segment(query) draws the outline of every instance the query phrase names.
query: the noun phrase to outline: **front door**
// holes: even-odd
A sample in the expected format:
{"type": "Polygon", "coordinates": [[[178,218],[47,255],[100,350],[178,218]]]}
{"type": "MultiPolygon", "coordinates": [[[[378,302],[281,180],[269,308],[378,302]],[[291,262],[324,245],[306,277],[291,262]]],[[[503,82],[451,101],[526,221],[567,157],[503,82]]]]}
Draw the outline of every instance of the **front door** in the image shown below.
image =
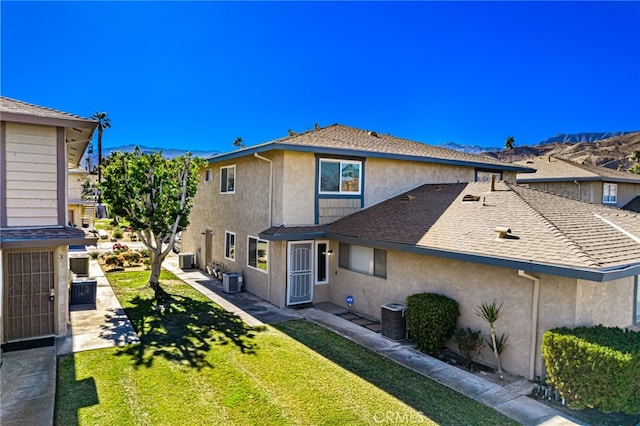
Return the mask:
{"type": "Polygon", "coordinates": [[[290,242],[288,246],[288,269],[287,292],[287,305],[292,305],[306,303],[310,303],[313,298],[313,241],[304,241],[302,242],[290,242]]]}
{"type": "Polygon", "coordinates": [[[55,276],[54,255],[52,251],[34,251],[32,252],[12,252],[5,254],[6,266],[4,278],[5,316],[5,322],[4,326],[6,342],[54,335],[54,303],[50,295],[55,286],[55,276]]]}

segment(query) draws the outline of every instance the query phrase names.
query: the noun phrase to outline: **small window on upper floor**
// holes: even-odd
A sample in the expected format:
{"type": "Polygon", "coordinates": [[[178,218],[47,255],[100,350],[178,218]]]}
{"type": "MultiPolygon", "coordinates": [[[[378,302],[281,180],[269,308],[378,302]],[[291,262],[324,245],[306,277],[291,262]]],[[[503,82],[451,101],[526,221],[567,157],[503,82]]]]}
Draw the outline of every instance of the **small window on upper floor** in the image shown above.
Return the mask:
{"type": "Polygon", "coordinates": [[[220,172],[221,183],[220,184],[220,193],[235,193],[235,164],[230,166],[221,167],[220,172]]]}
{"type": "Polygon", "coordinates": [[[609,183],[604,183],[603,186],[603,204],[616,204],[617,202],[617,184],[609,183]]]}
{"type": "Polygon", "coordinates": [[[205,172],[205,181],[211,181],[211,176],[212,174],[210,169],[206,169],[205,172]]]}
{"type": "Polygon", "coordinates": [[[322,194],[360,194],[361,190],[361,167],[362,163],[358,161],[344,160],[324,159],[320,159],[319,166],[319,192],[322,194]]]}

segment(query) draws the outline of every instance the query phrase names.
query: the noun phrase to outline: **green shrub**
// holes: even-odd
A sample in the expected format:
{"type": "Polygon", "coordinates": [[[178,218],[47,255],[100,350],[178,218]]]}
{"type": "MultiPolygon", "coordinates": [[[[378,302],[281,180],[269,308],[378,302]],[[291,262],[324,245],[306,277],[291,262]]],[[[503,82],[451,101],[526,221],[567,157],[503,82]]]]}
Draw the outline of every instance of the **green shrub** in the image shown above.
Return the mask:
{"type": "Polygon", "coordinates": [[[409,296],[407,300],[408,315],[407,320],[407,328],[410,335],[416,343],[418,348],[428,353],[435,354],[444,348],[446,340],[452,337],[455,330],[456,322],[458,315],[458,303],[451,299],[445,296],[431,293],[422,293],[409,296]]]}
{"type": "Polygon", "coordinates": [[[547,371],[547,381],[555,386],[566,401],[568,407],[573,409],[594,408],[604,412],[623,412],[627,414],[640,414],[640,333],[612,327],[599,326],[592,327],[582,327],[574,329],[560,328],[548,331],[543,335],[542,354],[547,371]]]}
{"type": "Polygon", "coordinates": [[[122,230],[118,229],[117,228],[114,232],[113,230],[113,238],[119,239],[123,238],[123,234],[122,230]]]}
{"type": "Polygon", "coordinates": [[[142,255],[139,252],[135,251],[128,251],[122,253],[122,256],[129,266],[140,263],[142,259],[142,255]]]}
{"type": "Polygon", "coordinates": [[[484,340],[481,334],[481,331],[475,331],[468,327],[465,329],[456,329],[453,335],[453,339],[457,345],[461,355],[462,355],[466,362],[468,368],[472,368],[475,361],[479,355],[484,345],[484,340]]]}
{"type": "Polygon", "coordinates": [[[109,266],[113,269],[114,268],[120,268],[124,266],[124,257],[120,254],[112,254],[105,257],[105,265],[109,266]]]}

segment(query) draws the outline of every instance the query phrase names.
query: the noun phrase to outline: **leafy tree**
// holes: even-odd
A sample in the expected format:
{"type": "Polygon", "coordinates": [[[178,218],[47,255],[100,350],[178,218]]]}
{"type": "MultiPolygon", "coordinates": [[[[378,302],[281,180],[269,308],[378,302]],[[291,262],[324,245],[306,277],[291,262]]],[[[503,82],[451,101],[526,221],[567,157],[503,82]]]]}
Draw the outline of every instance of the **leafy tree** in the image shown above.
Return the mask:
{"type": "Polygon", "coordinates": [[[234,141],[232,145],[238,149],[244,148],[245,145],[242,138],[241,137],[237,137],[234,141]]]}
{"type": "Polygon", "coordinates": [[[515,142],[515,138],[512,136],[508,136],[505,141],[505,149],[509,150],[510,154],[510,162],[512,162],[514,147],[515,142]]]}
{"type": "Polygon", "coordinates": [[[631,161],[635,161],[636,163],[640,162],[640,150],[637,150],[637,149],[633,151],[629,158],[631,161]]]}
{"type": "Polygon", "coordinates": [[[640,163],[636,163],[627,170],[629,172],[636,174],[640,174],[640,163]]]}
{"type": "Polygon", "coordinates": [[[162,262],[172,249],[177,233],[188,226],[188,219],[198,185],[198,169],[204,161],[188,154],[170,159],[164,158],[161,152],[143,153],[136,147],[134,152],[114,152],[104,161],[104,181],[100,184],[105,200],[110,206],[114,215],[126,218],[139,239],[151,251],[151,271],[148,284],[155,292],[156,301],[161,302],[166,295],[159,282],[162,262]],[[163,242],[168,243],[163,250],[163,242]]]}
{"type": "Polygon", "coordinates": [[[111,127],[110,120],[107,116],[107,112],[100,112],[96,111],[91,117],[93,120],[97,121],[98,135],[98,183],[101,183],[102,179],[102,172],[101,168],[102,164],[102,138],[104,129],[111,127]]]}

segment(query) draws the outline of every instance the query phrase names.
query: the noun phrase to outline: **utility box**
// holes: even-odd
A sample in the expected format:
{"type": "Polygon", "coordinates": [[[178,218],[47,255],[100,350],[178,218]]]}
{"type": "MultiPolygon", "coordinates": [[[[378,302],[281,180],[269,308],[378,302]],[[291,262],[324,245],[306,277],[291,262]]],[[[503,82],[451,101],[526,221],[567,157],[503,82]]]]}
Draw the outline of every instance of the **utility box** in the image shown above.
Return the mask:
{"type": "Polygon", "coordinates": [[[69,252],[69,268],[76,276],[81,277],[89,277],[89,254],[77,254],[69,252]]]}
{"type": "Polygon", "coordinates": [[[223,273],[223,291],[226,293],[234,293],[242,291],[242,276],[238,273],[223,273]]]}
{"type": "Polygon", "coordinates": [[[96,304],[97,280],[91,277],[84,277],[82,278],[74,278],[71,283],[70,292],[70,304],[73,305],[96,304]]]}
{"type": "Polygon", "coordinates": [[[406,305],[399,303],[390,303],[388,304],[381,305],[381,334],[385,337],[397,341],[404,340],[407,338],[406,315],[407,310],[406,305]]]}
{"type": "Polygon", "coordinates": [[[183,253],[179,253],[179,267],[182,269],[189,269],[193,267],[193,261],[194,257],[193,253],[187,252],[183,253]]]}

